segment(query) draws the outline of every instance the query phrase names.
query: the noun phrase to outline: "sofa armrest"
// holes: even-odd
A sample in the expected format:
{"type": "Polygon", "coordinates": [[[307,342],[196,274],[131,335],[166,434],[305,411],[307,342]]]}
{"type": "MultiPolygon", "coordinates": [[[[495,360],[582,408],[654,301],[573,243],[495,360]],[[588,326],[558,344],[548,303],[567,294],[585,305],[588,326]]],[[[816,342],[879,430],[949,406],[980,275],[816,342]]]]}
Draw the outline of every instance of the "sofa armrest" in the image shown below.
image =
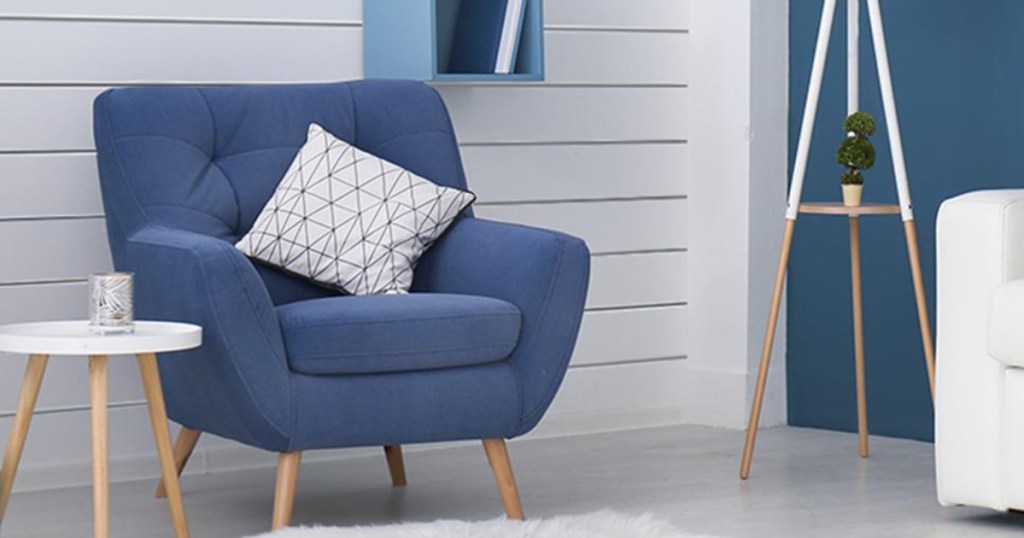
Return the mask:
{"type": "Polygon", "coordinates": [[[203,347],[163,358],[159,362],[170,416],[184,425],[241,441],[270,450],[285,450],[290,436],[291,412],[290,374],[280,329],[272,302],[253,265],[228,242],[201,234],[158,227],[146,227],[132,235],[125,244],[125,269],[136,272],[136,308],[140,318],[197,323],[205,329],[203,347]]]}
{"type": "Polygon", "coordinates": [[[1024,367],[1024,331],[1021,326],[1024,321],[1024,279],[1018,279],[997,286],[991,293],[988,334],[988,352],[991,357],[1007,366],[1024,367]]]}
{"type": "Polygon", "coordinates": [[[937,231],[937,297],[936,448],[938,499],[945,504],[967,504],[997,507],[1002,505],[999,483],[1000,426],[1002,422],[1002,390],[1005,366],[990,356],[988,346],[990,301],[993,290],[1005,282],[1024,277],[1024,190],[974,191],[943,202],[939,212],[937,231]]]}
{"type": "Polygon", "coordinates": [[[564,376],[575,345],[584,308],[589,280],[590,255],[585,243],[577,238],[556,232],[471,218],[463,218],[458,221],[437,244],[428,251],[417,267],[414,290],[467,294],[494,297],[515,304],[522,312],[522,326],[519,342],[509,359],[519,378],[521,395],[521,433],[529,431],[540,419],[552,400],[564,376]]]}

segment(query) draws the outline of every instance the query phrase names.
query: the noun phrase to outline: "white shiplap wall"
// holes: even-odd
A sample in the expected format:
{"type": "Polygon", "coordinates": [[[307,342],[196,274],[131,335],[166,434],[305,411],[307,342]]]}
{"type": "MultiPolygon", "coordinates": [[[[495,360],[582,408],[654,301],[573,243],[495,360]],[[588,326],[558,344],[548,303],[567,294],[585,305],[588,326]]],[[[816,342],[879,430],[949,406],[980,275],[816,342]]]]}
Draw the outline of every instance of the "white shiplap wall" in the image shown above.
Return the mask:
{"type": "MultiPolygon", "coordinates": [[[[688,163],[688,0],[546,0],[547,81],[539,84],[438,86],[452,112],[480,216],[561,229],[585,238],[593,251],[593,280],[581,340],[567,382],[541,431],[562,432],[637,426],[676,420],[687,381],[688,163]]],[[[6,0],[0,10],[0,86],[0,253],[0,322],[84,317],[86,274],[110,268],[93,154],[90,102],[107,87],[132,84],[244,83],[343,80],[362,77],[361,0],[225,1],[182,0],[156,3],[128,0],[6,0]],[[331,51],[332,61],[296,61],[311,50],[331,51]]],[[[27,448],[22,487],[85,480],[88,429],[85,363],[80,359],[52,360],[27,448]]],[[[126,463],[150,461],[151,439],[133,360],[112,364],[112,449],[115,476],[136,476],[156,469],[126,463]]],[[[24,362],[10,355],[0,359],[0,431],[7,432],[24,362]]],[[[209,449],[196,466],[219,467],[209,449]]],[[[227,451],[224,442],[204,445],[227,451]]]]}

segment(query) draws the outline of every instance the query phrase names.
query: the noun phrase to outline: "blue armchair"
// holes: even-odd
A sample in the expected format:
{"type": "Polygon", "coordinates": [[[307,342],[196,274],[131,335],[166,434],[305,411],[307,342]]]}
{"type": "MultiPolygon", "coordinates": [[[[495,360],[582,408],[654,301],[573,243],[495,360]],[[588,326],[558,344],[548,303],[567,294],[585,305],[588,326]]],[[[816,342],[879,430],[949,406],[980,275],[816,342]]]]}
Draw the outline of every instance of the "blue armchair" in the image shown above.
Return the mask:
{"type": "Polygon", "coordinates": [[[443,100],[424,84],[400,81],[363,81],[331,84],[195,88],[175,87],[114,89],[95,99],[94,126],[107,228],[116,268],[135,272],[137,313],[141,318],[188,321],[205,327],[204,346],[159,360],[170,418],[183,426],[175,449],[179,473],[203,431],[280,454],[273,520],[274,528],[288,526],[302,450],[383,445],[394,485],[406,483],[400,444],[482,439],[509,517],[523,517],[504,441],[532,430],[548,408],[566,372],[581,320],[589,278],[589,253],[583,241],[560,233],[476,219],[468,209],[420,261],[410,296],[344,296],[251,262],[232,246],[252,225],[305,138],[307,126],[314,121],[345,140],[445,186],[467,188],[456,139],[443,100]]]}

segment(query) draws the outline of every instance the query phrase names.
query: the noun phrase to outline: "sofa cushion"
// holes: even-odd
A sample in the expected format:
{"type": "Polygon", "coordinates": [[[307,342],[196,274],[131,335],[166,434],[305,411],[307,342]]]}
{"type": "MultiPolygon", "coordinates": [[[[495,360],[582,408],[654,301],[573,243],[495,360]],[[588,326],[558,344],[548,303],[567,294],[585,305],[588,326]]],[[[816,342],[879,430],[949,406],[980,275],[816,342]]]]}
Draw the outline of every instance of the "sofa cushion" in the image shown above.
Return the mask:
{"type": "Polygon", "coordinates": [[[988,348],[989,354],[995,359],[1009,366],[1024,367],[1024,313],[1024,280],[1014,280],[997,286],[992,292],[990,298],[988,348]]]}
{"type": "Polygon", "coordinates": [[[407,295],[346,296],[316,299],[287,304],[276,308],[283,333],[289,362],[293,371],[315,375],[382,373],[435,369],[472,365],[500,361],[509,356],[516,345],[520,330],[521,314],[515,306],[502,300],[477,296],[450,294],[414,293],[407,295]]]}

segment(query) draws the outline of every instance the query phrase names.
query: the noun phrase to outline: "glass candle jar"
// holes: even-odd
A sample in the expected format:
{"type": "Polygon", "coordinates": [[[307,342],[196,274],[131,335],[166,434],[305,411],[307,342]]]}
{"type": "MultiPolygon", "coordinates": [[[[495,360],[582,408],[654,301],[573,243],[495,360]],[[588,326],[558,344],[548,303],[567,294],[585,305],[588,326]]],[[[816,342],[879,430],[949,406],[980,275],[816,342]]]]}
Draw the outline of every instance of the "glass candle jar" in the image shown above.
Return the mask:
{"type": "Polygon", "coordinates": [[[90,301],[89,305],[90,319],[89,327],[92,331],[100,333],[129,333],[134,331],[133,292],[133,274],[125,272],[108,272],[104,273],[95,273],[90,276],[90,301]]]}

